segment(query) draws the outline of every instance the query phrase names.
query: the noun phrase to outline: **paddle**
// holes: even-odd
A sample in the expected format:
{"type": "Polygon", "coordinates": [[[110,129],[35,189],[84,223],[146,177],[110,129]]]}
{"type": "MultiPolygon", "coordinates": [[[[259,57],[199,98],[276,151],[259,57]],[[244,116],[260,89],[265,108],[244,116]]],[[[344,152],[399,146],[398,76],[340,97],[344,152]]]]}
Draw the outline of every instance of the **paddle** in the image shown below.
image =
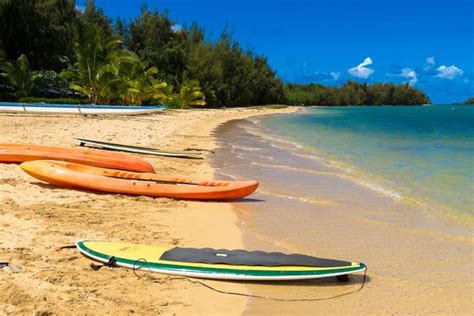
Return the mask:
{"type": "Polygon", "coordinates": [[[163,151],[158,149],[136,146],[120,144],[106,142],[94,140],[90,140],[81,138],[73,138],[79,142],[79,146],[83,146],[102,149],[130,152],[140,154],[145,154],[161,156],[180,158],[199,159],[204,159],[200,155],[202,153],[195,153],[175,152],[163,151]]]}

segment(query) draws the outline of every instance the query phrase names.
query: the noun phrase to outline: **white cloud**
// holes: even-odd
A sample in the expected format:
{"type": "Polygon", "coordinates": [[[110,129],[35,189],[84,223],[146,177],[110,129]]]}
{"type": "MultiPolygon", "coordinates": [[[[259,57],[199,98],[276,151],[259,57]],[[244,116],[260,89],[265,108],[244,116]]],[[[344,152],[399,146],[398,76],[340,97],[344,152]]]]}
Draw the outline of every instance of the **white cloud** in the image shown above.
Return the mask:
{"type": "Polygon", "coordinates": [[[178,32],[182,30],[183,28],[183,26],[179,24],[174,24],[171,28],[173,32],[177,33],[178,32]]]}
{"type": "Polygon", "coordinates": [[[445,79],[451,80],[458,76],[462,75],[465,72],[461,69],[460,69],[454,65],[448,66],[443,65],[439,67],[435,70],[439,73],[435,76],[437,77],[445,79]]]}
{"type": "Polygon", "coordinates": [[[348,69],[348,71],[352,76],[360,78],[366,79],[372,75],[372,74],[376,71],[372,69],[365,66],[367,66],[373,64],[372,58],[368,57],[367,56],[363,62],[356,66],[348,69]]]}
{"type": "Polygon", "coordinates": [[[334,81],[337,81],[340,77],[340,72],[330,72],[330,74],[333,78],[334,81]]]}
{"type": "Polygon", "coordinates": [[[85,6],[83,5],[76,4],[75,9],[80,12],[84,13],[85,9],[85,6]]]}
{"type": "Polygon", "coordinates": [[[433,69],[436,62],[435,57],[432,56],[427,58],[424,66],[423,69],[426,72],[433,69]]]}
{"type": "Polygon", "coordinates": [[[417,81],[417,73],[413,70],[409,68],[403,68],[402,71],[401,76],[407,79],[408,79],[408,83],[411,85],[414,85],[417,81]]]}

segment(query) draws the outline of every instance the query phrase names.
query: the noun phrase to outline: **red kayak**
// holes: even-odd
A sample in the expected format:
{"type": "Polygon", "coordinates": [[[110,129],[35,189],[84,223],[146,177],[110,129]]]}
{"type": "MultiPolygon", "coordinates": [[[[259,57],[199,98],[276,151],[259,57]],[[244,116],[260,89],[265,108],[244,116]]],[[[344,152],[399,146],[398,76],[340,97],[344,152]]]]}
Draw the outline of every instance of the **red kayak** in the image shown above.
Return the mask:
{"type": "Polygon", "coordinates": [[[77,163],[96,167],[152,173],[154,172],[153,166],[148,162],[141,158],[122,153],[96,150],[71,148],[52,147],[27,144],[0,144],[0,162],[9,163],[21,163],[26,161],[39,160],[57,160],[77,163]]]}

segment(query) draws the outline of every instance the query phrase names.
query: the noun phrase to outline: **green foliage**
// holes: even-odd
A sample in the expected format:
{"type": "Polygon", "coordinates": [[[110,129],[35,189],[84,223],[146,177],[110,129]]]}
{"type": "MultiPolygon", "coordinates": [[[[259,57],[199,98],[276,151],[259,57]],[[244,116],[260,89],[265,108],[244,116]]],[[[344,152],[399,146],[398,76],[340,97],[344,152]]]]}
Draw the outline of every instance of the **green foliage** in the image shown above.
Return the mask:
{"type": "Polygon", "coordinates": [[[40,70],[38,71],[33,71],[32,74],[34,78],[33,83],[34,88],[48,88],[52,89],[54,88],[59,89],[63,89],[68,87],[68,83],[66,79],[61,76],[58,72],[51,70],[40,70]]]}
{"type": "Polygon", "coordinates": [[[187,77],[200,81],[208,106],[243,106],[255,104],[266,104],[281,101],[283,96],[283,84],[269,66],[265,58],[243,51],[240,46],[225,29],[222,33],[220,39],[214,43],[205,40],[204,31],[195,23],[189,28],[177,28],[175,22],[169,19],[167,12],[150,11],[144,7],[140,16],[130,22],[129,27],[121,20],[117,24],[117,30],[124,38],[125,47],[136,53],[143,59],[160,70],[159,77],[175,87],[175,92],[179,93],[182,84],[187,77]]]}
{"type": "Polygon", "coordinates": [[[93,103],[138,104],[155,104],[165,100],[168,105],[181,108],[205,104],[210,107],[262,105],[279,103],[311,105],[342,105],[423,104],[431,102],[424,93],[408,85],[378,84],[368,85],[350,81],[340,87],[326,87],[318,84],[300,85],[291,84],[285,85],[268,64],[266,58],[245,50],[241,46],[225,28],[217,41],[207,40],[203,29],[195,23],[189,27],[177,25],[168,15],[166,11],[149,10],[144,5],[140,15],[128,21],[118,18],[113,25],[101,9],[96,7],[94,0],[88,0],[84,12],[77,11],[74,0],[0,0],[0,46],[5,50],[5,54],[0,54],[0,64],[4,73],[0,79],[0,98],[9,99],[12,85],[15,89],[14,97],[26,96],[33,86],[39,88],[63,88],[67,86],[85,96],[93,103]],[[5,63],[2,59],[10,59],[5,63]]]}
{"type": "Polygon", "coordinates": [[[397,85],[390,83],[378,83],[371,85],[349,81],[339,88],[322,86],[318,84],[301,85],[293,84],[288,84],[285,88],[286,103],[292,105],[320,105],[329,106],[338,105],[342,106],[353,105],[414,105],[429,104],[430,100],[423,92],[407,84],[397,85]]]}
{"type": "Polygon", "coordinates": [[[0,47],[3,47],[9,59],[17,59],[21,54],[25,54],[30,61],[32,69],[50,69],[59,70],[64,67],[61,61],[63,56],[72,57],[71,28],[77,18],[77,14],[74,0],[0,0],[0,47]]]}
{"type": "Polygon", "coordinates": [[[144,6],[141,11],[141,15],[130,21],[128,29],[123,22],[121,33],[124,38],[124,43],[127,48],[136,54],[150,65],[157,67],[160,71],[159,78],[175,86],[182,81],[182,75],[186,65],[186,32],[178,32],[173,29],[175,23],[169,19],[167,12],[150,11],[144,6]]]}
{"type": "Polygon", "coordinates": [[[103,33],[103,35],[109,36],[113,34],[112,33],[111,21],[104,13],[102,9],[97,8],[95,4],[95,0],[87,0],[84,12],[80,17],[83,24],[88,25],[93,25],[95,29],[103,33]]]}
{"type": "Polygon", "coordinates": [[[474,97],[472,97],[463,102],[465,104],[474,104],[474,97]]]}
{"type": "Polygon", "coordinates": [[[166,97],[165,89],[167,84],[157,79],[158,70],[154,67],[148,68],[146,63],[142,61],[135,54],[120,48],[121,41],[119,36],[115,35],[109,36],[90,24],[81,25],[77,27],[74,43],[76,63],[62,73],[62,77],[68,79],[72,82],[70,88],[84,95],[92,102],[98,104],[109,104],[113,103],[124,104],[141,104],[148,101],[161,99],[166,97]]]}
{"type": "Polygon", "coordinates": [[[158,70],[156,67],[147,67],[147,63],[142,61],[135,55],[131,55],[132,57],[127,67],[122,67],[122,68],[119,74],[119,79],[120,79],[123,98],[123,102],[129,104],[140,104],[152,102],[157,103],[161,100],[166,99],[171,92],[166,82],[161,81],[157,78],[158,70]]]}
{"type": "Polygon", "coordinates": [[[17,102],[24,103],[37,103],[58,104],[79,104],[83,103],[82,101],[78,99],[68,98],[42,98],[30,97],[26,97],[24,98],[20,98],[17,102]]]}
{"type": "Polygon", "coordinates": [[[15,89],[14,96],[18,98],[24,97],[28,95],[33,85],[33,76],[30,67],[28,59],[23,53],[17,60],[13,61],[8,61],[3,63],[0,68],[0,76],[4,77],[9,84],[15,89]]]}
{"type": "Polygon", "coordinates": [[[188,32],[188,62],[184,77],[197,79],[201,83],[207,102],[211,106],[242,106],[277,103],[283,99],[283,83],[269,66],[266,59],[260,56],[255,56],[250,52],[244,52],[237,41],[233,40],[231,35],[225,29],[217,43],[209,43],[204,40],[204,33],[197,25],[193,25],[188,32]]]}
{"type": "Polygon", "coordinates": [[[117,53],[120,40],[117,36],[107,37],[91,24],[78,24],[73,41],[75,54],[76,63],[66,70],[62,72],[62,77],[72,81],[70,88],[88,97],[94,103],[108,103],[113,96],[111,89],[115,81],[114,74],[118,71],[117,69],[122,61],[122,56],[117,53]]]}
{"type": "Polygon", "coordinates": [[[189,108],[193,106],[205,106],[206,104],[205,97],[199,84],[199,81],[195,80],[186,80],[181,86],[179,93],[173,95],[167,100],[163,103],[173,108],[189,108]]]}

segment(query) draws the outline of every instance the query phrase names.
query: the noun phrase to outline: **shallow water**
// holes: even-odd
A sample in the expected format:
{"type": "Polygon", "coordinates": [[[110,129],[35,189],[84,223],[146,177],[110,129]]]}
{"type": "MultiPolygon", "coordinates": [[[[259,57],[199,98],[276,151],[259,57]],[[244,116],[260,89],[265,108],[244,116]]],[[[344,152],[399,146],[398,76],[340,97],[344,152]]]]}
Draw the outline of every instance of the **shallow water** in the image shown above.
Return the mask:
{"type": "MultiPolygon", "coordinates": [[[[407,187],[403,179],[417,178],[408,172],[408,176],[387,177],[387,174],[363,169],[364,165],[382,160],[397,161],[402,158],[390,152],[401,152],[391,148],[393,138],[386,133],[365,132],[378,140],[368,144],[373,154],[359,148],[369,142],[358,131],[351,142],[351,134],[341,126],[344,136],[333,138],[335,143],[328,147],[336,149],[344,143],[352,150],[341,150],[349,157],[358,157],[362,163],[357,165],[333,152],[314,147],[318,140],[329,132],[323,126],[316,132],[299,121],[309,120],[316,115],[313,111],[340,111],[340,109],[317,109],[301,113],[234,122],[221,126],[217,132],[220,149],[212,161],[221,177],[256,179],[260,181],[260,187],[252,197],[235,204],[241,223],[246,248],[307,254],[321,257],[365,262],[369,268],[369,283],[364,290],[364,300],[368,305],[361,302],[362,294],[347,296],[342,305],[335,300],[290,304],[255,300],[251,301],[249,313],[312,313],[319,308],[336,313],[362,313],[379,311],[407,313],[464,312],[473,306],[469,293],[473,288],[473,217],[468,208],[453,210],[452,197],[433,200],[424,190],[417,190],[417,185],[407,187]],[[300,132],[291,135],[293,126],[300,126],[300,132]],[[284,135],[282,131],[291,131],[284,135]]],[[[254,294],[288,298],[328,297],[350,291],[360,286],[361,277],[357,276],[350,283],[342,286],[334,280],[318,280],[314,282],[289,284],[281,286],[253,284],[249,286],[254,294]]],[[[459,136],[456,141],[466,151],[472,150],[465,144],[471,142],[459,136]]],[[[393,168],[390,172],[396,173],[396,167],[386,161],[384,165],[393,168]]],[[[443,147],[448,142],[438,136],[443,147]]],[[[424,171],[434,179],[445,174],[432,175],[424,171]]],[[[464,203],[470,203],[470,197],[464,197],[464,203]]],[[[464,163],[454,165],[461,169],[464,163]]],[[[432,167],[421,164],[427,170],[432,167]]],[[[408,144],[411,137],[405,137],[408,144]]],[[[373,119],[380,120],[380,115],[373,119]]]]}
{"type": "Polygon", "coordinates": [[[460,105],[419,107],[336,107],[314,108],[292,116],[277,116],[261,120],[261,124],[269,130],[305,147],[312,155],[317,156],[348,173],[376,189],[399,196],[435,203],[452,211],[474,215],[474,106],[460,105]]]}

